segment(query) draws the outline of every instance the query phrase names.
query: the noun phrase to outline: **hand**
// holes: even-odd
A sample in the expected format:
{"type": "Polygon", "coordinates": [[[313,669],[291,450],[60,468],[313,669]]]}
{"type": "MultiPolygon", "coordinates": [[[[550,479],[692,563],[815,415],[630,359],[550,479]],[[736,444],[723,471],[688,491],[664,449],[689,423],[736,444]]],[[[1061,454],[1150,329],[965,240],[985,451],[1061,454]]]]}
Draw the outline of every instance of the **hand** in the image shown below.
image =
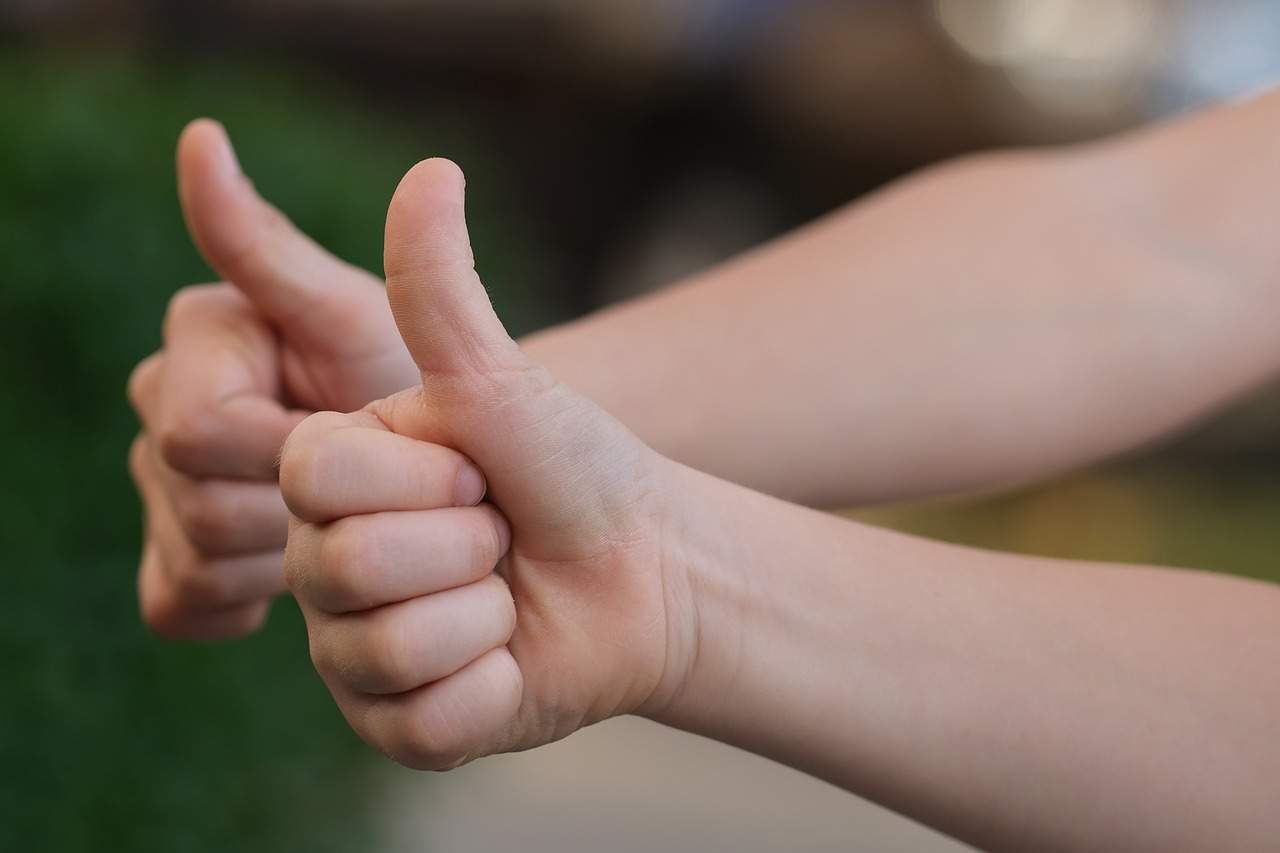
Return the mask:
{"type": "Polygon", "coordinates": [[[418,768],[447,768],[485,754],[537,746],[607,717],[659,705],[674,691],[688,654],[687,581],[664,554],[665,531],[676,523],[669,495],[677,467],[645,446],[616,420],[559,382],[520,351],[496,318],[473,265],[463,212],[463,178],[454,164],[430,159],[411,169],[394,196],[387,219],[385,260],[391,306],[405,343],[421,371],[422,385],[372,403],[362,413],[313,415],[290,435],[281,460],[281,490],[293,516],[285,573],[306,617],[313,661],[351,725],[364,739],[401,763],[418,768]]]}
{"type": "Polygon", "coordinates": [[[138,365],[129,382],[129,396],[144,426],[131,451],[130,465],[147,513],[145,541],[138,582],[142,616],[151,629],[170,637],[209,638],[237,636],[254,630],[265,618],[271,598],[284,589],[281,552],[287,535],[287,512],[279,495],[275,461],[287,433],[312,409],[350,410],[417,381],[416,372],[396,333],[382,284],[372,275],[339,261],[304,236],[257,194],[241,172],[221,125],[200,119],[185,130],[178,149],[179,192],[190,232],[207,261],[230,282],[181,289],[170,303],[164,326],[164,348],[138,365]]]}

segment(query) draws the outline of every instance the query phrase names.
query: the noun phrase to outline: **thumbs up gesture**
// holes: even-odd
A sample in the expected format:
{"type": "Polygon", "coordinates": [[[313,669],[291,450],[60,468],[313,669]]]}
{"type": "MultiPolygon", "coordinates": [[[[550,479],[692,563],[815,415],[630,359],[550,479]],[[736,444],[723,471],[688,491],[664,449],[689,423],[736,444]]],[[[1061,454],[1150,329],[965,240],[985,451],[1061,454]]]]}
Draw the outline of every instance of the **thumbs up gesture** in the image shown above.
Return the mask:
{"type": "Polygon", "coordinates": [[[428,159],[407,173],[391,202],[386,226],[385,263],[389,300],[401,336],[421,373],[421,385],[371,403],[355,414],[318,413],[292,432],[281,458],[281,489],[292,516],[285,575],[307,619],[313,661],[351,725],[364,739],[405,765],[442,769],[485,754],[533,746],[563,737],[584,724],[658,703],[672,688],[676,646],[683,646],[679,602],[688,583],[662,554],[662,531],[675,523],[665,500],[678,467],[648,448],[618,422],[529,359],[505,332],[474,269],[463,209],[464,177],[450,161],[428,159]]]}
{"type": "Polygon", "coordinates": [[[261,625],[273,597],[284,589],[280,562],[289,519],[276,482],[276,460],[285,438],[302,417],[317,409],[350,410],[416,382],[416,371],[396,334],[381,281],[325,252],[257,194],[241,171],[224,129],[210,120],[197,120],[184,131],[178,149],[179,195],[190,232],[204,257],[225,281],[180,289],[170,303],[165,322],[163,348],[139,364],[129,381],[129,396],[144,427],[130,454],[130,468],[146,508],[146,534],[138,581],[141,614],[151,629],[171,637],[212,639],[239,636],[261,625]]]}

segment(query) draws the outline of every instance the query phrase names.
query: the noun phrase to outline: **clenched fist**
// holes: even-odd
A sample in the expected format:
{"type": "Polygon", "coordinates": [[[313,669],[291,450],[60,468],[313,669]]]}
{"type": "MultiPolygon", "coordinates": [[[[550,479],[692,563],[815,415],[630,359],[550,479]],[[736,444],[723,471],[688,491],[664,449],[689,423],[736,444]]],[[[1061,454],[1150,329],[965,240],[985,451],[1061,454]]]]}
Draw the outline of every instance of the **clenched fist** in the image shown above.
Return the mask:
{"type": "Polygon", "coordinates": [[[286,435],[305,415],[317,409],[351,410],[417,381],[413,365],[397,335],[380,280],[338,260],[295,230],[285,217],[260,198],[240,169],[223,129],[203,119],[186,128],[178,150],[179,191],[189,230],[205,258],[228,281],[182,289],[171,301],[164,326],[164,348],[138,365],[129,381],[129,395],[144,427],[131,452],[130,467],[146,508],[145,544],[138,579],[141,612],[150,628],[171,637],[208,638],[239,636],[259,626],[273,597],[284,589],[281,552],[287,535],[287,513],[278,490],[275,462],[286,435]]]}
{"type": "Polygon", "coordinates": [[[662,703],[676,687],[687,644],[686,577],[664,553],[664,532],[675,523],[667,500],[677,466],[652,451],[609,415],[559,382],[520,350],[497,319],[474,268],[463,212],[463,177],[452,162],[428,159],[409,172],[394,196],[387,219],[385,257],[390,304],[402,337],[421,373],[421,385],[372,403],[355,414],[317,413],[300,425],[286,443],[281,463],[280,486],[293,518],[286,556],[286,577],[306,616],[313,661],[351,725],[363,738],[403,764],[419,768],[447,768],[484,754],[535,746],[564,736],[587,723],[662,703]]]}

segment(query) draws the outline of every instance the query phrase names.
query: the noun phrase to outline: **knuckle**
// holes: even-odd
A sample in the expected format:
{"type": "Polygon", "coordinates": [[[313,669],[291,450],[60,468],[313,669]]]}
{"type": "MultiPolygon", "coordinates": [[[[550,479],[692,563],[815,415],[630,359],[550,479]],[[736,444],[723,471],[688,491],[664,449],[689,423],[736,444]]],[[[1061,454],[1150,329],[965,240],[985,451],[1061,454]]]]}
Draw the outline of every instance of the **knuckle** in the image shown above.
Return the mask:
{"type": "Polygon", "coordinates": [[[294,516],[305,517],[303,510],[314,487],[313,473],[315,466],[313,447],[291,436],[282,449],[279,468],[279,482],[283,499],[294,516]]]}
{"type": "Polygon", "coordinates": [[[158,428],[156,435],[157,446],[161,456],[168,465],[180,471],[199,470],[220,437],[222,427],[212,412],[189,410],[170,415],[158,428]]]}
{"type": "Polygon", "coordinates": [[[139,615],[146,628],[153,633],[168,638],[175,638],[179,628],[178,610],[175,606],[173,598],[155,594],[141,595],[139,599],[139,615]]]}
{"type": "Polygon", "coordinates": [[[199,316],[210,309],[228,306],[242,306],[248,304],[248,300],[230,281],[215,281],[182,286],[170,297],[165,317],[180,319],[192,315],[199,316]]]}
{"type": "Polygon", "coordinates": [[[367,627],[360,654],[359,680],[368,682],[368,686],[375,692],[402,692],[416,686],[412,681],[412,655],[403,630],[392,620],[374,618],[367,627]]]}
{"type": "Polygon", "coordinates": [[[467,749],[451,726],[447,725],[442,716],[436,709],[436,703],[427,700],[424,707],[406,723],[387,753],[396,762],[414,770],[445,770],[455,768],[467,760],[467,749]]]}
{"type": "Polygon", "coordinates": [[[494,587],[495,606],[498,612],[498,618],[503,627],[505,637],[510,638],[516,626],[518,616],[516,605],[508,584],[504,579],[495,574],[490,576],[490,582],[494,587]]]}
{"type": "Polygon", "coordinates": [[[337,520],[326,532],[320,546],[315,592],[328,604],[345,609],[357,609],[370,605],[368,579],[378,562],[378,542],[368,534],[358,517],[337,520]]]}
{"type": "Polygon", "coordinates": [[[324,515],[326,504],[322,496],[322,487],[329,479],[326,472],[332,470],[336,456],[340,451],[332,437],[336,428],[346,423],[345,416],[331,412],[322,412],[311,415],[295,428],[286,441],[280,459],[279,479],[282,495],[291,512],[300,518],[314,520],[324,515]]]}
{"type": "Polygon", "coordinates": [[[149,451],[146,437],[140,433],[131,444],[128,456],[128,466],[130,474],[136,484],[141,484],[148,476],[146,455],[149,451]]]}
{"type": "Polygon", "coordinates": [[[141,617],[144,625],[152,633],[167,640],[182,640],[187,638],[189,632],[182,612],[167,604],[148,603],[143,605],[141,612],[141,617]]]}
{"type": "Polygon", "coordinates": [[[171,577],[176,599],[180,603],[192,608],[212,608],[221,607],[234,602],[234,590],[226,578],[212,568],[207,562],[196,559],[184,561],[173,566],[171,577]]]}
{"type": "Polygon", "coordinates": [[[171,330],[172,326],[193,312],[201,299],[202,285],[194,285],[181,288],[173,294],[166,307],[163,323],[166,331],[171,330]]]}
{"type": "Polygon", "coordinates": [[[184,287],[175,292],[168,303],[163,323],[166,334],[171,333],[176,326],[194,317],[198,317],[209,309],[216,299],[223,298],[218,295],[225,287],[220,284],[199,284],[184,287]]]}
{"type": "Polygon", "coordinates": [[[324,502],[320,494],[321,485],[325,482],[322,467],[326,464],[323,458],[323,449],[312,443],[289,443],[281,457],[279,481],[282,496],[292,515],[305,520],[319,520],[323,514],[324,502]]]}
{"type": "Polygon", "coordinates": [[[309,655],[313,668],[321,675],[326,677],[337,673],[337,668],[334,664],[334,658],[330,653],[322,632],[311,627],[308,634],[308,647],[309,655]]]}
{"type": "Polygon", "coordinates": [[[244,636],[254,633],[261,629],[266,622],[270,611],[270,601],[263,601],[252,606],[243,608],[223,630],[222,636],[228,638],[244,636]]]}
{"type": "Polygon", "coordinates": [[[138,363],[131,372],[126,385],[126,394],[128,400],[135,411],[141,413],[145,405],[149,390],[160,367],[161,354],[155,353],[138,363]]]}
{"type": "Polygon", "coordinates": [[[472,523],[471,541],[473,565],[492,568],[502,556],[503,544],[501,535],[497,526],[496,511],[489,510],[483,513],[477,513],[472,523]]]}
{"type": "Polygon", "coordinates": [[[177,513],[179,524],[193,546],[203,552],[217,553],[225,549],[234,539],[238,525],[237,508],[224,490],[214,483],[199,483],[177,501],[177,513]]]}
{"type": "Polygon", "coordinates": [[[289,438],[289,443],[297,445],[304,445],[338,429],[348,426],[352,423],[352,416],[332,411],[317,411],[304,418],[294,429],[289,438]]]}
{"type": "Polygon", "coordinates": [[[296,531],[290,534],[285,550],[283,565],[283,571],[286,584],[289,590],[295,595],[304,595],[310,584],[311,569],[308,560],[299,553],[303,550],[298,546],[300,534],[296,531]]]}
{"type": "Polygon", "coordinates": [[[145,627],[154,634],[172,640],[211,639],[226,639],[244,636],[255,632],[265,623],[270,607],[270,600],[257,600],[244,603],[232,601],[230,585],[195,560],[177,564],[168,564],[171,569],[153,582],[139,584],[139,615],[145,627]]]}

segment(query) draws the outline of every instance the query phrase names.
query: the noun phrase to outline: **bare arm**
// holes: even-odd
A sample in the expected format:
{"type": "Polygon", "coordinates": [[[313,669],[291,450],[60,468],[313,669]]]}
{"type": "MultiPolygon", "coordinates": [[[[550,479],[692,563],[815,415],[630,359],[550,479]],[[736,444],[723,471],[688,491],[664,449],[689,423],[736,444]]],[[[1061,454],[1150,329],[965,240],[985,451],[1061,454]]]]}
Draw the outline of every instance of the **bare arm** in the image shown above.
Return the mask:
{"type": "Polygon", "coordinates": [[[410,171],[393,197],[385,235],[389,299],[406,347],[421,370],[422,383],[351,414],[319,413],[292,431],[281,459],[281,491],[293,516],[285,568],[308,625],[312,658],[353,728],[366,740],[408,766],[443,770],[484,755],[535,747],[609,716],[635,712],[774,757],[966,839],[997,850],[1258,850],[1280,837],[1280,812],[1273,808],[1280,764],[1274,721],[1280,698],[1280,589],[1260,583],[1164,569],[1077,564],[988,553],[880,531],[777,500],[671,462],[534,361],[507,336],[470,261],[460,170],[446,161],[426,161],[410,171]]]}
{"type": "MultiPolygon", "coordinates": [[[[1263,380],[1280,364],[1280,336],[1272,327],[1280,280],[1280,243],[1270,233],[1273,179],[1280,178],[1280,96],[1273,95],[1095,146],[1058,153],[993,155],[936,168],[666,292],[528,338],[524,349],[670,457],[754,488],[813,505],[851,504],[998,485],[1035,478],[1127,449],[1175,429],[1263,380]]],[[[260,622],[268,599],[280,588],[279,556],[286,529],[270,463],[294,418],[269,429],[245,421],[243,412],[278,410],[282,404],[349,410],[413,381],[414,366],[399,342],[377,280],[329,256],[254,194],[220,129],[199,121],[186,133],[179,162],[184,206],[196,243],[232,284],[186,290],[175,299],[166,349],[138,367],[130,390],[145,428],[133,465],[151,519],[142,576],[144,618],[165,634],[187,635],[212,612],[218,625],[200,625],[200,635],[242,633],[260,622]],[[247,469],[263,479],[250,490],[238,481],[247,469]],[[242,337],[258,328],[261,346],[245,347],[242,337]],[[233,603],[244,616],[222,625],[233,603]]]]}
{"type": "Polygon", "coordinates": [[[1054,152],[1000,154],[965,160],[928,171],[666,291],[533,336],[524,342],[528,351],[668,455],[731,480],[811,505],[844,505],[1002,485],[1038,478],[1134,447],[1186,424],[1260,382],[1280,367],[1280,336],[1273,331],[1280,276],[1277,241],[1266,231],[1280,160],[1271,141],[1280,127],[1280,95],[1220,109],[1098,145],[1054,152]]]}
{"type": "Polygon", "coordinates": [[[689,471],[680,489],[700,508],[674,538],[688,573],[693,613],[688,672],[667,706],[651,713],[659,720],[776,758],[984,848],[995,850],[1261,850],[1280,838],[1280,815],[1274,807],[1280,767],[1275,721],[1280,705],[1280,588],[1258,582],[1172,569],[1075,563],[991,553],[916,539],[816,513],[689,471]]]}

